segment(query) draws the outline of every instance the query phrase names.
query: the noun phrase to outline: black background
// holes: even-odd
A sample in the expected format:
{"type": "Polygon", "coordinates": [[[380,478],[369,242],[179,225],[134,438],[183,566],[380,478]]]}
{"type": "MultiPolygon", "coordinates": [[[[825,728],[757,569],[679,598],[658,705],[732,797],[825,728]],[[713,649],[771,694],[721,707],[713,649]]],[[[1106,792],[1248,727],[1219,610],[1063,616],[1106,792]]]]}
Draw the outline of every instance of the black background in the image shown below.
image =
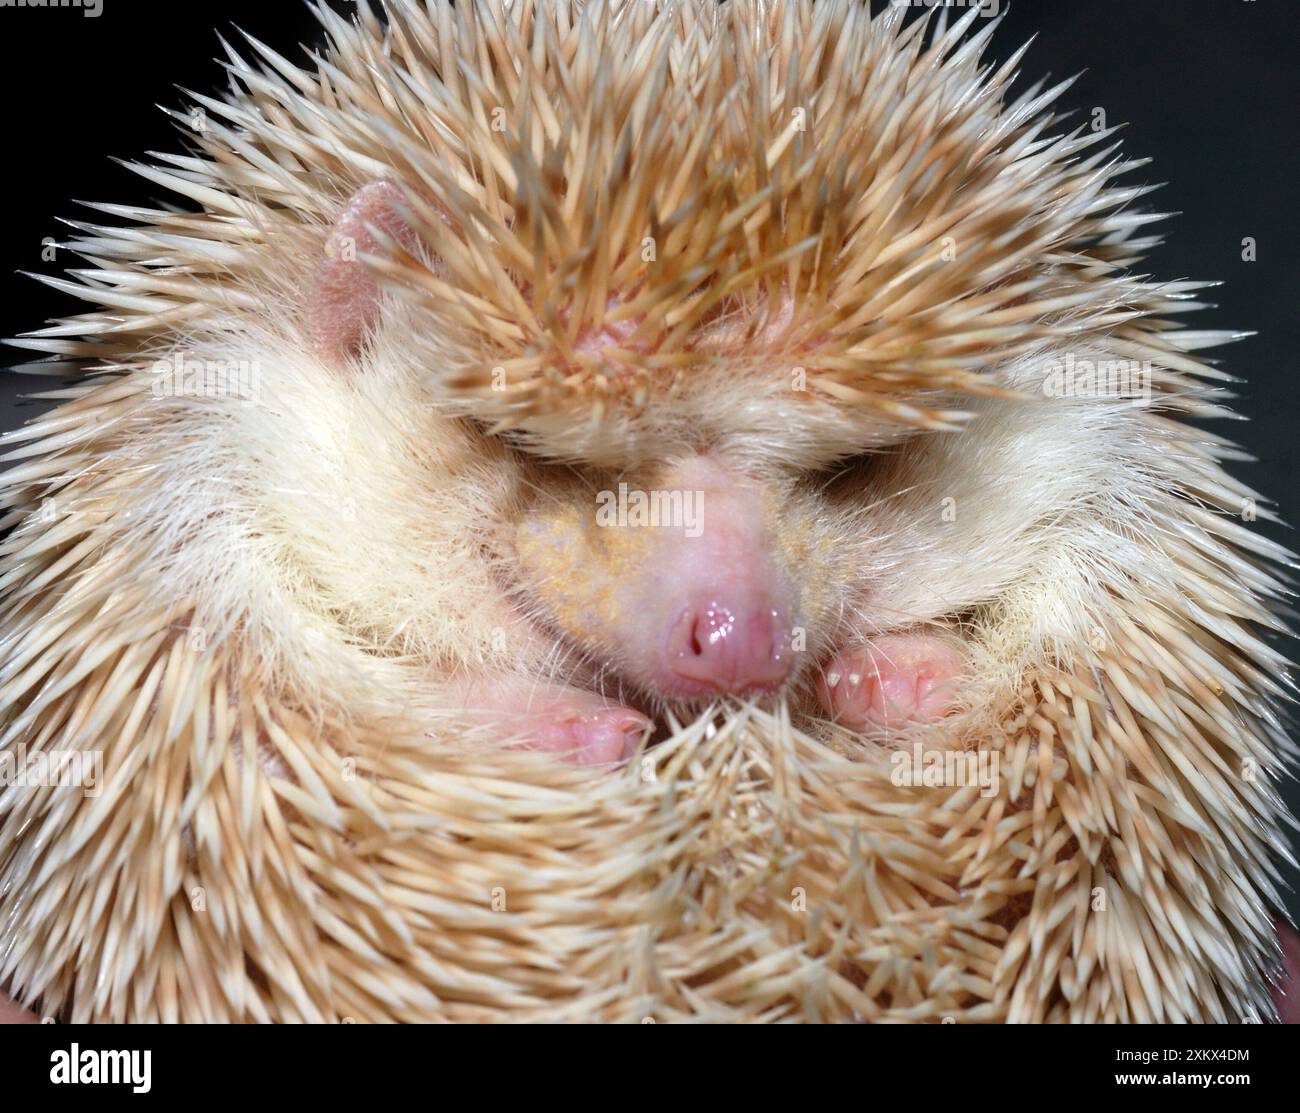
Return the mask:
{"type": "MultiPolygon", "coordinates": [[[[1294,1091],[1294,1050],[1287,1027],[1261,1024],[1222,1026],[1077,1026],[1067,1034],[1051,1026],[1020,1026],[1011,1045],[1002,1025],[874,1025],[868,1071],[842,1067],[863,1060],[862,1036],[854,1025],[710,1027],[705,1046],[693,1026],[664,1024],[584,1025],[580,1034],[584,1056],[583,1087],[590,1093],[627,1093],[630,1056],[655,1054],[658,1062],[736,1064],[734,1068],[690,1071],[689,1096],[699,1108],[789,1105],[805,1102],[824,1077],[923,1098],[933,1093],[943,1068],[962,1077],[962,1094],[1004,1095],[1007,1087],[1077,1106],[1084,1100],[1128,1091],[1127,1101],[1182,1099],[1195,1089],[1202,1099],[1270,1108],[1267,1096],[1294,1091]],[[1249,1081],[1212,1085],[1117,1085],[1117,1073],[1245,1075],[1249,1081]],[[1118,1052],[1158,1054],[1150,1066],[1118,1059],[1118,1052]],[[971,1063],[1007,1064],[1015,1073],[969,1070],[971,1063]],[[821,1072],[802,1063],[831,1063],[821,1072]]],[[[4,1094],[13,1109],[46,1108],[61,1099],[140,1101],[128,1086],[51,1085],[52,1052],[150,1049],[151,1097],[191,1104],[200,1088],[207,1101],[277,1107],[285,1103],[304,1110],[373,1108],[381,1094],[424,1094],[479,1083],[502,1108],[536,1101],[539,1092],[557,1094],[556,1063],[574,1060],[574,1028],[563,1025],[440,1025],[435,1054],[430,1054],[430,1034],[418,1026],[341,1025],[281,1027],[269,1034],[259,1026],[211,1025],[202,1034],[202,1052],[196,1055],[194,1035],[183,1026],[32,1025],[6,1028],[4,1094]]],[[[646,1078],[647,1093],[682,1093],[682,1071],[646,1078]]]]}
{"type": "MultiPolygon", "coordinates": [[[[1022,67],[1022,84],[1050,72],[1056,79],[1087,69],[1062,102],[1081,122],[1100,106],[1111,124],[1127,121],[1125,150],[1155,161],[1125,180],[1170,183],[1144,203],[1178,214],[1160,226],[1169,240],[1142,266],[1160,277],[1224,280],[1208,297],[1218,305],[1199,314],[1194,327],[1258,330],[1259,335],[1216,352],[1226,369],[1245,378],[1236,407],[1252,421],[1226,429],[1261,460],[1236,470],[1249,483],[1277,500],[1283,519],[1300,522],[1300,461],[1297,304],[1295,199],[1300,163],[1297,157],[1297,53],[1300,19],[1291,0],[1019,0],[1010,6],[991,53],[1003,58],[1034,33],[1038,35],[1022,67]],[[1244,237],[1257,241],[1257,261],[1242,261],[1244,237]]],[[[15,273],[15,269],[50,273],[77,262],[61,252],[58,265],[41,262],[42,240],[69,232],[56,218],[97,219],[71,198],[134,204],[174,201],[109,159],[132,159],[151,149],[178,150],[185,141],[154,104],[182,107],[178,86],[209,92],[224,86],[216,32],[231,38],[237,25],[295,59],[298,45],[315,40],[315,22],[305,4],[290,0],[239,0],[199,5],[139,0],[103,0],[103,15],[89,19],[78,9],[0,8],[0,98],[4,151],[0,336],[10,336],[80,307],[78,303],[15,273]]],[[[0,428],[9,428],[37,411],[17,396],[40,381],[0,374],[0,428]]],[[[1292,544],[1290,531],[1259,523],[1255,527],[1292,544]]],[[[26,358],[0,352],[0,364],[26,358]]]]}

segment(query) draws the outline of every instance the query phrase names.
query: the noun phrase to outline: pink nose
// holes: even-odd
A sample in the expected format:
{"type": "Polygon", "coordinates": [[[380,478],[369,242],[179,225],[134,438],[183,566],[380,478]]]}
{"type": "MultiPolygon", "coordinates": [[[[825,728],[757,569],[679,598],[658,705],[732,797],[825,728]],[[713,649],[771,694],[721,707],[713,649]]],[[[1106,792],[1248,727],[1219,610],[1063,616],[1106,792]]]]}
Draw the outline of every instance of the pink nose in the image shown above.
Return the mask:
{"type": "Polygon", "coordinates": [[[739,611],[715,602],[699,607],[689,607],[677,618],[669,632],[666,664],[683,695],[701,695],[717,693],[740,695],[775,688],[784,682],[790,671],[790,656],[779,612],[775,609],[755,608],[739,611]]]}

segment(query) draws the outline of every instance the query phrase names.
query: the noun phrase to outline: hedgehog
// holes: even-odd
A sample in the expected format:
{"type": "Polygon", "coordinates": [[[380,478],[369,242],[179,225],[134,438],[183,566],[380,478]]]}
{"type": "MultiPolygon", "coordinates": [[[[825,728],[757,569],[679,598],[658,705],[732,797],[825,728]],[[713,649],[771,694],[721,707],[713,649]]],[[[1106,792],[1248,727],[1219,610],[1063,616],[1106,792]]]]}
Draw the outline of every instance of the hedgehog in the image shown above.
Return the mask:
{"type": "Polygon", "coordinates": [[[1194,423],[1226,414],[1224,374],[1197,354],[1240,335],[1184,327],[1204,282],[1156,280],[1134,269],[1157,240],[1112,128],[1066,127],[1054,107],[1071,82],[1013,92],[1025,47],[1000,66],[983,58],[998,21],[842,0],[361,1],[349,19],[318,3],[323,42],[300,66],[255,39],[225,51],[230,90],[175,112],[187,150],[132,167],[180,203],[157,209],[103,204],[66,245],[87,265],[44,280],[93,307],[14,341],[66,378],[52,411],[4,437],[0,566],[0,983],[21,1006],[74,1021],[657,1021],[1234,1022],[1269,1019],[1280,953],[1272,918],[1290,818],[1274,786],[1295,755],[1286,733],[1282,549],[1248,527],[1269,504],[1225,471],[1239,450],[1194,423]]]}

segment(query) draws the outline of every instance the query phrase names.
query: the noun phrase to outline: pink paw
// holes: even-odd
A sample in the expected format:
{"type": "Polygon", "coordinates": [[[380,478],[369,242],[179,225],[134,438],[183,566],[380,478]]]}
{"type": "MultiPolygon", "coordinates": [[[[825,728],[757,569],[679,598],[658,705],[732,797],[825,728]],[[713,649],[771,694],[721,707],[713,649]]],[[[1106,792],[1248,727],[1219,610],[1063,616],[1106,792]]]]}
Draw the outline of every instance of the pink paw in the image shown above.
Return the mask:
{"type": "Polygon", "coordinates": [[[554,753],[566,760],[582,765],[608,764],[629,759],[651,726],[651,720],[635,711],[621,706],[583,706],[577,703],[563,702],[516,717],[510,724],[511,732],[528,739],[523,748],[554,753]]]}
{"type": "Polygon", "coordinates": [[[611,703],[598,694],[575,688],[526,683],[506,678],[481,676],[459,684],[451,695],[466,712],[492,723],[495,732],[504,739],[519,740],[520,748],[552,753],[575,764],[590,765],[627,761],[653,725],[650,719],[631,708],[611,703]]]}
{"type": "Polygon", "coordinates": [[[833,719],[852,729],[867,732],[911,722],[935,722],[950,713],[956,705],[957,682],[967,660],[955,639],[935,634],[888,635],[837,654],[825,668],[819,682],[819,697],[833,719]]]}

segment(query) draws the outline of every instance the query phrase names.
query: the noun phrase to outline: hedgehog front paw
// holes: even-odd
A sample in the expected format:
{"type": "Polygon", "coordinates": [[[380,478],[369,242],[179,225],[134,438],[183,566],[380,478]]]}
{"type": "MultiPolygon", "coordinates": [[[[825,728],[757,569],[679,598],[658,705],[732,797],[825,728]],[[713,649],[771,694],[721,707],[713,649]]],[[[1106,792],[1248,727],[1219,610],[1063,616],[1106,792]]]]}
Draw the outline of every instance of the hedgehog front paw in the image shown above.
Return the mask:
{"type": "Polygon", "coordinates": [[[647,717],[629,708],[617,705],[584,706],[577,702],[566,701],[520,717],[511,725],[525,741],[522,748],[554,753],[565,760],[584,765],[617,763],[628,760],[653,725],[647,717]]]}
{"type": "Polygon", "coordinates": [[[482,715],[502,738],[517,742],[519,748],[551,753],[574,764],[593,765],[621,762],[630,758],[653,725],[648,717],[630,708],[607,701],[600,695],[574,688],[547,686],[520,686],[508,683],[496,685],[480,683],[462,692],[463,709],[476,717],[482,715]]]}
{"type": "Polygon", "coordinates": [[[833,720],[861,733],[874,733],[910,722],[928,723],[938,721],[955,710],[959,679],[967,663],[966,655],[956,639],[940,634],[919,633],[884,636],[835,654],[822,673],[818,684],[820,701],[833,720]]]}

